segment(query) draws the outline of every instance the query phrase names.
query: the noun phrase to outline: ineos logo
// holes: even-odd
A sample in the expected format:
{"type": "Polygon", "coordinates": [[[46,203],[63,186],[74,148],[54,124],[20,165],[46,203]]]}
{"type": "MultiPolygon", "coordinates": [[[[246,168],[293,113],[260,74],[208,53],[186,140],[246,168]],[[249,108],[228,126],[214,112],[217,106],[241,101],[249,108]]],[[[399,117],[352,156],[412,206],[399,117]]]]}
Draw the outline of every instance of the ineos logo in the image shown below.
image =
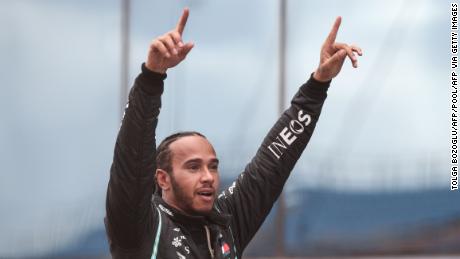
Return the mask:
{"type": "Polygon", "coordinates": [[[299,110],[297,120],[291,120],[288,127],[284,127],[283,129],[276,138],[277,141],[272,142],[268,147],[268,148],[275,156],[278,160],[282,156],[285,150],[296,140],[298,135],[304,132],[305,127],[311,123],[311,117],[309,114],[305,114],[303,110],[299,110]]]}

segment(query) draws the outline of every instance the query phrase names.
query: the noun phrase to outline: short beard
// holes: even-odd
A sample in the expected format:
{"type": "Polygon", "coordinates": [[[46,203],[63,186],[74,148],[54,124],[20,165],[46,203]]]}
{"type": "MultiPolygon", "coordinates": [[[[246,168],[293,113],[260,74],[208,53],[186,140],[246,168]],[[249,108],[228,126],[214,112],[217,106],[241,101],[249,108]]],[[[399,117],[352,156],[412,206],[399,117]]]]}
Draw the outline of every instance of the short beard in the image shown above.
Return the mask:
{"type": "Polygon", "coordinates": [[[200,216],[205,216],[209,214],[211,212],[203,212],[194,210],[192,206],[193,204],[192,197],[187,197],[185,193],[184,193],[182,189],[176,181],[173,175],[171,174],[170,173],[172,191],[175,197],[176,201],[182,210],[187,214],[193,216],[202,215],[200,216]]]}

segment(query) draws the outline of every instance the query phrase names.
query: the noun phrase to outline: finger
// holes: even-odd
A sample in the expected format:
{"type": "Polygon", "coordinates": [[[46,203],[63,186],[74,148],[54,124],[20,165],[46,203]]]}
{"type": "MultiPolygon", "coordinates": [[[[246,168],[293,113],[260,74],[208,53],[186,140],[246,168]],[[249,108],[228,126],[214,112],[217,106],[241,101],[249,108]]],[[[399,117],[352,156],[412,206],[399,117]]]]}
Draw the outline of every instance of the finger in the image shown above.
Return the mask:
{"type": "Polygon", "coordinates": [[[346,56],[347,56],[347,53],[345,49],[340,49],[342,50],[337,51],[330,59],[328,62],[333,64],[335,63],[339,64],[343,64],[344,61],[346,56]]]}
{"type": "Polygon", "coordinates": [[[332,56],[329,62],[335,63],[336,62],[342,62],[344,61],[346,56],[347,56],[347,51],[343,49],[342,49],[338,51],[333,55],[332,56]]]}
{"type": "Polygon", "coordinates": [[[153,44],[152,43],[153,49],[158,51],[164,56],[167,58],[171,57],[170,56],[170,54],[167,49],[161,41],[157,40],[155,40],[153,44]]]}
{"type": "Polygon", "coordinates": [[[172,38],[177,46],[179,47],[183,47],[184,45],[182,41],[182,39],[180,35],[177,31],[171,31],[169,34],[172,38]]]}
{"type": "Polygon", "coordinates": [[[356,56],[353,51],[351,47],[346,44],[342,43],[335,43],[334,46],[335,49],[341,49],[345,50],[352,63],[353,67],[357,68],[357,60],[356,56]]]}
{"type": "Polygon", "coordinates": [[[176,50],[175,44],[173,40],[169,35],[165,35],[165,36],[159,38],[159,39],[167,48],[169,53],[173,53],[171,54],[176,55],[178,54],[177,48],[176,50]]]}
{"type": "Polygon", "coordinates": [[[176,27],[176,31],[181,35],[182,35],[184,29],[187,22],[187,21],[189,14],[189,10],[188,8],[184,8],[183,13],[178,22],[176,27]]]}
{"type": "Polygon", "coordinates": [[[195,45],[191,42],[189,42],[185,44],[184,47],[181,48],[179,52],[179,56],[182,58],[185,58],[186,56],[191,50],[194,46],[195,45]]]}
{"type": "MultiPolygon", "coordinates": [[[[353,53],[356,53],[355,52],[360,56],[364,55],[363,54],[362,49],[354,45],[351,45],[350,48],[352,49],[353,53]]],[[[354,68],[357,68],[358,66],[358,61],[356,56],[354,55],[355,59],[355,60],[353,64],[354,68]]]]}
{"type": "Polygon", "coordinates": [[[354,45],[350,45],[350,46],[354,52],[357,52],[359,56],[362,56],[363,54],[362,49],[359,47],[353,44],[354,45]]]}
{"type": "Polygon", "coordinates": [[[325,43],[329,44],[333,44],[335,42],[339,27],[340,27],[341,22],[341,18],[342,17],[338,16],[335,21],[333,26],[327,38],[325,43]]]}

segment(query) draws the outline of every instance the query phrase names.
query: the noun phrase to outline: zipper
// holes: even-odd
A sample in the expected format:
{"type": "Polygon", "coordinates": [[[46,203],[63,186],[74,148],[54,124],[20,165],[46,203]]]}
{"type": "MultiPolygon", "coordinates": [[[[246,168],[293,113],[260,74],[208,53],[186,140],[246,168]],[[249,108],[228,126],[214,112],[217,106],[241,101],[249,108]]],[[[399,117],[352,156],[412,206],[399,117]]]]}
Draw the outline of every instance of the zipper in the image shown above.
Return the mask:
{"type": "Polygon", "coordinates": [[[206,233],[207,239],[207,243],[210,254],[212,259],[214,259],[214,250],[212,249],[211,242],[210,231],[207,225],[204,226],[206,233]]]}

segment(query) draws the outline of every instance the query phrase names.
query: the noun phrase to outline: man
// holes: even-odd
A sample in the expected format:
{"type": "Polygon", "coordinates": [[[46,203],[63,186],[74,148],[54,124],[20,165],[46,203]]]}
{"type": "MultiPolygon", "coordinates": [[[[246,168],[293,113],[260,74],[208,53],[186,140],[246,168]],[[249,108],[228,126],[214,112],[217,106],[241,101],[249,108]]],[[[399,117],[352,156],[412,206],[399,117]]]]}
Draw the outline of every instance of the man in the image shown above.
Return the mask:
{"type": "Polygon", "coordinates": [[[282,190],[284,184],[310,138],[320,114],[331,79],[338,74],[347,56],[351,59],[353,66],[357,67],[356,54],[363,55],[358,47],[334,42],[341,20],[338,16],[322,48],[319,66],[306,84],[302,85],[293,99],[289,108],[284,112],[265,138],[256,155],[232,185],[217,197],[217,191],[219,187],[218,160],[212,146],[204,136],[196,132],[181,132],[168,137],[155,149],[155,130],[160,109],[160,99],[167,70],[183,61],[193,47],[192,43],[183,43],[182,36],[189,13],[189,9],[185,9],[175,29],[153,40],[150,46],[147,59],[142,68],[142,73],[138,76],[130,93],[129,101],[116,143],[107,196],[107,215],[105,220],[112,256],[118,258],[240,258],[242,253],[265,219],[282,190]]]}

